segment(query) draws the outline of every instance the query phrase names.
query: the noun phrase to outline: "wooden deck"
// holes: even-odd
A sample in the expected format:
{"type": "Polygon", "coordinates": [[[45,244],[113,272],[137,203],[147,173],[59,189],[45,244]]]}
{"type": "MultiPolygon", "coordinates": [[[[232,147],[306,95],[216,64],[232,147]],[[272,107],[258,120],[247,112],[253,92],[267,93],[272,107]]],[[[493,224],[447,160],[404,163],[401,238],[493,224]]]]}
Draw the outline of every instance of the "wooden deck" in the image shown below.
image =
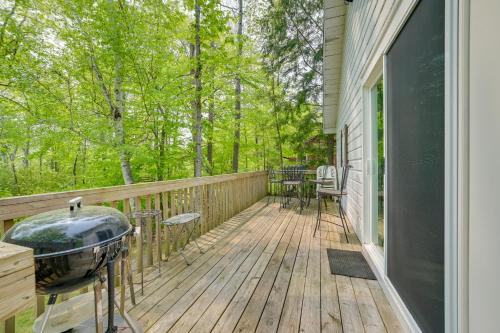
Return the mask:
{"type": "Polygon", "coordinates": [[[262,200],[197,240],[206,251],[201,255],[194,246],[188,246],[186,253],[192,264],[187,267],[181,257],[175,256],[163,263],[161,277],[153,268],[146,276],[144,297],[136,285],[137,306],[133,307],[128,303],[129,314],[140,321],[146,332],[363,332],[399,332],[403,331],[380,287],[378,282],[330,274],[326,248],[335,248],[359,250],[360,246],[354,234],[349,235],[352,244],[346,244],[342,229],[331,223],[322,223],[321,232],[312,237],[315,215],[314,208],[307,209],[301,216],[296,209],[279,209],[278,203],[267,205],[262,200]]]}

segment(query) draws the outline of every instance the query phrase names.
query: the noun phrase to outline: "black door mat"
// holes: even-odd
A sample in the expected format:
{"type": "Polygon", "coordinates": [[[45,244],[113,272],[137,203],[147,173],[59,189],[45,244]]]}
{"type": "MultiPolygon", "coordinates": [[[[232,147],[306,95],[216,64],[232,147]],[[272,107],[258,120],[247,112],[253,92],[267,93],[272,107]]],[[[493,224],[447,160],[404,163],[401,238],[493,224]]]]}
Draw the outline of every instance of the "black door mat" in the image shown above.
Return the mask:
{"type": "Polygon", "coordinates": [[[369,265],[364,257],[361,252],[357,251],[351,251],[332,249],[327,249],[327,251],[330,267],[331,273],[333,274],[366,279],[377,280],[369,265]]]}

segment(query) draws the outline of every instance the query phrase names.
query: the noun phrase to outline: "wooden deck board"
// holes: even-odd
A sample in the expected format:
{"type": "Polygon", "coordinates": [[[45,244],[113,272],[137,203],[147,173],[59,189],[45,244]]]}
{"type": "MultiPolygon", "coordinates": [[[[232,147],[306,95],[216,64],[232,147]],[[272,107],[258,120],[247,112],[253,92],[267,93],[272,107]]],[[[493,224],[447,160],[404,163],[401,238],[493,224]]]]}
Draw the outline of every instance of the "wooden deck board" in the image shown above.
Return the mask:
{"type": "MultiPolygon", "coordinates": [[[[204,313],[193,328],[192,332],[210,332],[219,321],[228,325],[235,325],[239,317],[230,316],[236,312],[241,313],[246,305],[243,301],[249,299],[254,289],[261,277],[271,257],[279,243],[280,237],[276,233],[274,238],[267,244],[266,248],[257,261],[247,276],[238,276],[229,283],[228,287],[221,292],[213,303],[204,313]],[[232,320],[219,320],[223,315],[232,320]],[[232,303],[230,310],[225,311],[230,303],[232,303]],[[242,283],[240,279],[245,279],[242,283]]],[[[278,231],[282,233],[285,229],[286,225],[283,220],[278,231]]]]}
{"type": "Polygon", "coordinates": [[[350,244],[346,243],[342,228],[334,224],[339,222],[335,217],[327,216],[328,220],[333,223],[323,222],[317,236],[313,237],[316,209],[312,206],[300,215],[297,209],[279,209],[279,202],[265,206],[265,201],[261,201],[198,239],[206,251],[201,255],[194,246],[188,246],[185,253],[192,262],[190,266],[185,265],[182,258],[173,254],[169,261],[162,264],[162,273],[160,277],[154,267],[145,271],[145,293],[142,297],[136,287],[137,304],[134,308],[127,302],[130,315],[138,320],[146,332],[363,332],[405,332],[377,282],[330,274],[326,248],[360,250],[361,246],[353,234],[349,235],[350,244]]]}
{"type": "MultiPolygon", "coordinates": [[[[279,244],[270,261],[255,290],[238,322],[236,327],[234,329],[235,332],[253,332],[257,326],[261,315],[269,294],[271,290],[280,267],[283,260],[291,239],[295,232],[298,216],[294,215],[288,224],[288,227],[282,237],[279,244]]],[[[226,327],[220,332],[228,332],[227,328],[232,331],[232,327],[226,327]]]]}

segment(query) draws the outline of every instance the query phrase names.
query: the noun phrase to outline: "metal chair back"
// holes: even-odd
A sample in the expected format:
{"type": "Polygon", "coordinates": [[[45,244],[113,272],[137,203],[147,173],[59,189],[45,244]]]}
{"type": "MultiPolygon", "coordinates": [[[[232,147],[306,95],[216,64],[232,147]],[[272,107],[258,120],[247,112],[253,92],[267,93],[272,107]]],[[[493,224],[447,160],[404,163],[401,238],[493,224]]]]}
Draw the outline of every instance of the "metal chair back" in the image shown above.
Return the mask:
{"type": "Polygon", "coordinates": [[[304,166],[298,165],[296,166],[288,166],[283,169],[283,180],[286,181],[298,181],[303,182],[304,180],[304,166]]]}
{"type": "Polygon", "coordinates": [[[348,176],[349,172],[349,170],[351,166],[348,165],[343,168],[342,176],[341,185],[340,191],[342,195],[345,194],[345,190],[347,185],[348,176]]]}

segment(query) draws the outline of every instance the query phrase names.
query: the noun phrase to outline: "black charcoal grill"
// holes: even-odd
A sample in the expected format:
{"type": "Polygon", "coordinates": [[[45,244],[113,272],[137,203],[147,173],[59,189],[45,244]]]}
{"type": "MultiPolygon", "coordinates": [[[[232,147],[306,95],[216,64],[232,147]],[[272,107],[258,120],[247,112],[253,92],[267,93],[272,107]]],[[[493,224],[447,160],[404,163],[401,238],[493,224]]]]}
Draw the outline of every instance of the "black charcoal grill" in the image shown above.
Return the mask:
{"type": "MultiPolygon", "coordinates": [[[[17,224],[5,234],[4,241],[10,243],[32,248],[34,252],[35,264],[36,288],[37,294],[50,294],[49,307],[54,304],[58,294],[71,292],[79,289],[93,282],[102,268],[106,265],[107,271],[108,293],[108,309],[114,309],[114,260],[121,252],[125,246],[127,237],[133,229],[125,215],[113,208],[97,206],[81,207],[81,198],[77,198],[70,201],[69,209],[59,209],[33,216],[17,224]]],[[[112,332],[114,328],[114,311],[110,310],[108,314],[108,332],[112,332]]],[[[47,320],[50,312],[48,307],[46,314],[47,320]]]]}

